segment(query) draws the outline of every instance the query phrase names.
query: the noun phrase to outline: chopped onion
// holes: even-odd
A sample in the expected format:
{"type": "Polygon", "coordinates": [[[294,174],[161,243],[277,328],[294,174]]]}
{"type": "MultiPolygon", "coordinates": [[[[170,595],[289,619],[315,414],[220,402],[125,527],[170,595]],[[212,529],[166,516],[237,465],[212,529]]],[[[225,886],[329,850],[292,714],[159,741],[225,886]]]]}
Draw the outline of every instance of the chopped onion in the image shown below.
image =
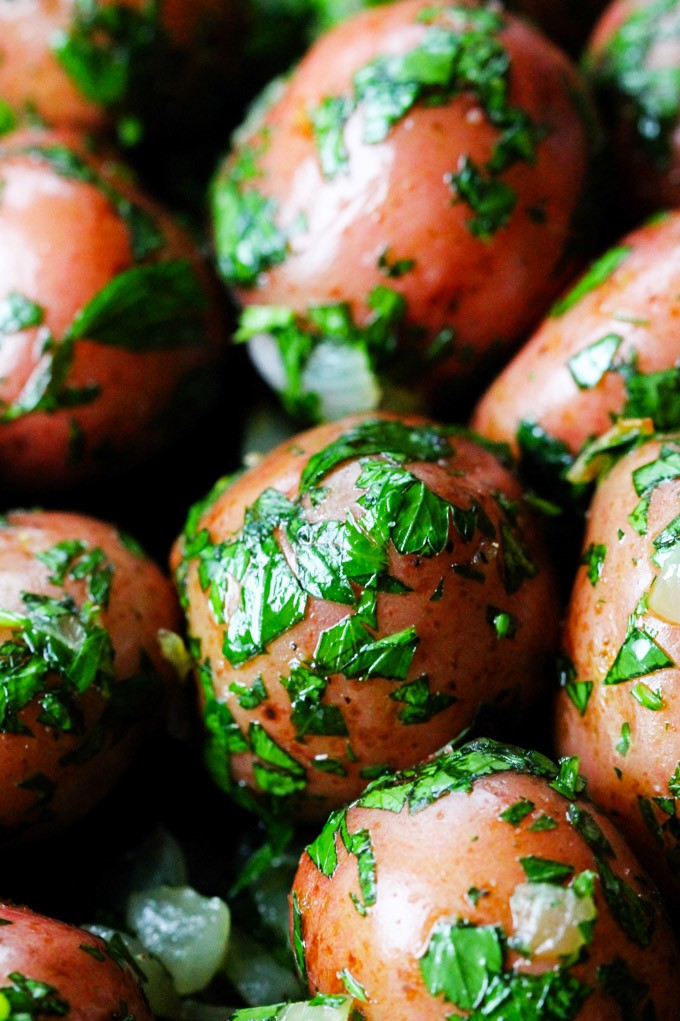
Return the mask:
{"type": "Polygon", "coordinates": [[[316,1004],[308,1002],[294,1003],[285,1008],[278,1021],[347,1021],[352,1003],[351,998],[345,997],[343,1003],[336,1006],[331,1006],[327,1004],[316,1004]]]}
{"type": "Polygon", "coordinates": [[[663,561],[661,572],[654,580],[648,601],[648,608],[656,615],[674,624],[680,624],[680,544],[675,545],[663,561]]]}
{"type": "Polygon", "coordinates": [[[271,955],[267,949],[242,930],[234,926],[224,967],[225,973],[234,987],[249,1005],[256,1006],[267,1003],[281,1002],[297,998],[301,993],[301,986],[294,972],[291,959],[291,966],[288,970],[271,955]]]}
{"type": "Polygon", "coordinates": [[[189,887],[160,886],[155,889],[131,894],[127,909],[127,923],[134,930],[144,946],[157,956],[172,975],[178,994],[185,995],[197,992],[205,988],[221,968],[226,955],[230,930],[230,914],[227,906],[219,897],[205,898],[189,887]]]}
{"type": "Polygon", "coordinates": [[[583,924],[595,920],[596,910],[592,898],[587,894],[580,895],[571,887],[564,888],[550,883],[524,883],[517,886],[510,899],[510,903],[515,931],[515,941],[534,957],[556,960],[576,952],[587,942],[582,929],[583,924]]]}
{"type": "MultiPolygon", "coordinates": [[[[316,395],[319,401],[319,417],[323,420],[332,420],[349,414],[374,410],[380,405],[382,393],[377,378],[370,365],[366,352],[360,347],[342,344],[329,340],[318,343],[312,352],[302,373],[302,393],[316,395]]],[[[280,392],[285,389],[286,381],[283,361],[275,340],[269,333],[255,335],[249,342],[250,356],[258,371],[274,390],[280,392]]]]}
{"type": "Polygon", "coordinates": [[[135,963],[144,976],[143,987],[153,1014],[171,1021],[178,1021],[182,1015],[182,1007],[171,976],[162,963],[147,950],[138,939],[110,928],[96,925],[86,926],[88,931],[108,941],[118,934],[135,963]]]}

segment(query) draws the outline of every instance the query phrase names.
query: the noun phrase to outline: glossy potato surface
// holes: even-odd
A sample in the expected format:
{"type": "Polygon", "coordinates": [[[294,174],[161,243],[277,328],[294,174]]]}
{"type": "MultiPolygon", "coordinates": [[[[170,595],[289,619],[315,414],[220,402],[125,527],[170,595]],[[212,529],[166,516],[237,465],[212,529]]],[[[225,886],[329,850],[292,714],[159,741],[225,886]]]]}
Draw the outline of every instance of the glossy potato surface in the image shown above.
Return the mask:
{"type": "Polygon", "coordinates": [[[554,735],[559,754],[578,755],[592,796],[613,816],[648,869],[676,905],[678,901],[677,867],[679,855],[677,806],[680,754],[680,699],[678,693],[680,646],[678,503],[680,496],[680,443],[676,439],[649,443],[621,460],[601,483],[592,505],[584,545],[584,563],[577,576],[563,634],[563,690],[560,696],[554,735]]]}
{"type": "Polygon", "coordinates": [[[167,95],[177,83],[155,81],[156,72],[168,72],[168,47],[175,47],[175,73],[183,54],[194,48],[197,57],[206,40],[201,33],[224,35],[233,20],[235,4],[230,0],[162,0],[157,4],[149,4],[144,0],[96,0],[92,5],[73,0],[1,0],[0,5],[0,97],[19,115],[31,109],[52,127],[98,130],[111,126],[112,113],[133,112],[149,98],[138,90],[142,87],[167,95]]]}
{"type": "Polygon", "coordinates": [[[66,485],[140,458],[165,442],[175,423],[181,425],[181,389],[213,360],[220,329],[211,300],[210,281],[195,245],[166,213],[142,196],[117,165],[87,153],[84,140],[72,134],[32,131],[8,135],[0,145],[0,177],[3,187],[0,209],[0,479],[6,484],[39,490],[66,485]],[[79,316],[105,297],[109,303],[83,327],[79,316]]]}
{"type": "Polygon", "coordinates": [[[677,328],[680,311],[680,214],[674,212],[659,217],[627,236],[591,266],[588,272],[561,298],[532,338],[490,387],[473,416],[473,427],[491,439],[509,443],[516,453],[533,451],[540,460],[541,448],[532,443],[532,433],[562,444],[567,457],[577,455],[587,441],[608,431],[617,418],[652,418],[659,429],[675,428],[680,422],[680,368],[680,333],[677,328]]]}
{"type": "MultiPolygon", "coordinates": [[[[564,253],[572,233],[572,218],[585,188],[589,147],[582,112],[587,106],[576,72],[567,59],[532,28],[511,16],[467,6],[408,0],[362,12],[319,40],[255,128],[240,135],[239,145],[217,176],[213,197],[214,225],[220,269],[246,306],[289,307],[309,330],[315,307],[344,302],[355,326],[366,327],[375,317],[375,288],[389,288],[406,302],[394,319],[388,345],[369,350],[377,371],[391,373],[408,387],[434,391],[478,369],[485,355],[510,350],[550,302],[570,268],[564,253]],[[451,67],[471,65],[442,85],[429,63],[442,38],[457,51],[451,67]],[[415,99],[404,101],[390,77],[402,77],[415,83],[415,99]],[[357,82],[384,76],[387,84],[375,86],[378,99],[369,101],[357,82]],[[490,106],[490,67],[498,67],[498,111],[490,106]],[[251,227],[260,210],[270,226],[251,227]],[[435,86],[421,85],[427,69],[434,74],[435,86]],[[516,140],[516,147],[504,141],[503,124],[516,140]],[[410,62],[403,71],[389,69],[403,58],[410,62]],[[350,106],[345,120],[339,112],[344,102],[350,106]]],[[[281,350],[293,342],[282,338],[281,350]]]]}
{"type": "Polygon", "coordinates": [[[85,931],[33,912],[26,908],[5,903],[0,905],[0,1005],[9,1008],[9,1016],[62,1016],[71,1021],[124,1021],[127,1017],[139,1021],[151,1021],[152,1015],[138,979],[129,965],[99,938],[85,931]]]}
{"type": "Polygon", "coordinates": [[[485,703],[515,714],[537,693],[559,615],[551,576],[537,524],[524,506],[518,483],[493,455],[468,436],[440,429],[424,418],[351,418],[298,435],[192,513],[189,528],[172,555],[184,604],[208,730],[221,736],[211,746],[215,773],[224,780],[224,772],[264,793],[298,795],[301,813],[317,817],[355,796],[382,768],[410,766],[462,731],[485,703]]]}
{"type": "Polygon", "coordinates": [[[4,677],[0,748],[0,823],[5,837],[38,835],[45,830],[63,826],[86,813],[114,785],[157,716],[162,701],[163,681],[169,679],[168,668],[160,654],[157,633],[160,628],[176,629],[178,613],[172,588],[160,571],[131,541],[107,524],[78,515],[53,512],[14,512],[4,517],[0,532],[0,676],[4,677]]]}
{"type": "Polygon", "coordinates": [[[560,1017],[574,1021],[620,1021],[622,1004],[632,1002],[670,1020],[678,994],[677,949],[653,892],[619,833],[599,810],[567,784],[554,790],[557,768],[538,757],[481,740],[444,753],[413,770],[379,781],[350,807],[332,818],[301,858],[292,893],[292,938],[311,993],[354,991],[367,1021],[437,1021],[460,1016],[544,1020],[560,1017]],[[534,916],[535,928],[523,922],[516,900],[538,894],[545,898],[534,916]],[[579,932],[572,910],[583,904],[586,895],[592,930],[579,932]],[[579,887],[585,874],[590,893],[579,887]]]}

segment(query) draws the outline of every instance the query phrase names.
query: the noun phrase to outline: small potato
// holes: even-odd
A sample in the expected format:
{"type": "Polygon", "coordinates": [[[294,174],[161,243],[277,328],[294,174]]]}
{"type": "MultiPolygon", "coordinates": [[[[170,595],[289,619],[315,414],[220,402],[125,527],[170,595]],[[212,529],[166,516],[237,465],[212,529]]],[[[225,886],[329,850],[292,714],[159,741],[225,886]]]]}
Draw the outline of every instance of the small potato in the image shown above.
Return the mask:
{"type": "Polygon", "coordinates": [[[213,217],[219,269],[244,306],[238,339],[248,340],[257,368],[282,396],[288,410],[309,420],[330,419],[376,407],[389,384],[429,398],[479,371],[485,358],[512,349],[543,312],[575,266],[570,249],[575,212],[584,196],[589,163],[588,103],[570,61],[529,26],[496,8],[406,0],[363,11],[319,39],[288,82],[274,91],[274,103],[243,128],[237,146],[215,178],[213,217]]]}
{"type": "Polygon", "coordinates": [[[106,524],[77,515],[40,512],[14,512],[0,522],[0,822],[3,838],[38,836],[46,830],[64,826],[88,812],[115,783],[158,714],[168,669],[160,654],[157,632],[177,627],[177,606],[170,584],[133,541],[106,524]]]}
{"type": "Polygon", "coordinates": [[[236,48],[229,41],[235,27],[237,4],[230,0],[18,0],[0,2],[0,100],[18,117],[31,110],[50,126],[95,131],[110,127],[117,116],[148,115],[153,107],[155,118],[166,119],[168,106],[178,116],[177,100],[190,85],[200,66],[235,54],[236,48]]]}
{"type": "Polygon", "coordinates": [[[86,152],[84,140],[72,134],[34,131],[15,133],[0,142],[0,431],[0,483],[41,491],[119,469],[120,464],[140,459],[163,443],[190,408],[185,395],[189,384],[207,371],[219,343],[219,321],[212,300],[211,282],[194,243],[165,213],[138,193],[120,167],[86,152]]]}
{"type": "Polygon", "coordinates": [[[63,1017],[71,1021],[152,1021],[152,1016],[138,976],[134,972],[122,942],[108,943],[88,932],[35,913],[26,908],[3,903],[0,907],[0,1011],[5,1018],[63,1017]]]}
{"type": "Polygon", "coordinates": [[[357,795],[369,780],[387,769],[412,765],[468,727],[484,703],[514,715],[531,699],[540,683],[546,655],[552,647],[558,612],[551,573],[535,523],[523,504],[520,486],[494,455],[461,430],[441,428],[422,418],[352,418],[298,435],[226,488],[222,485],[190,514],[187,530],[174,548],[173,563],[184,604],[209,741],[208,762],[221,785],[247,784],[259,794],[287,798],[298,813],[316,818],[357,795]]]}
{"type": "Polygon", "coordinates": [[[564,470],[590,439],[604,435],[617,419],[652,419],[658,429],[665,430],[680,427],[680,333],[676,325],[680,314],[680,212],[660,216],[629,235],[597,261],[558,302],[533,337],[486,392],[472,419],[473,427],[491,440],[507,442],[517,452],[548,472],[564,470]]]}
{"type": "Polygon", "coordinates": [[[680,207],[680,93],[677,82],[680,63],[680,7],[672,0],[615,0],[607,9],[595,29],[584,58],[584,67],[595,91],[610,135],[612,174],[612,185],[622,207],[633,220],[667,206],[680,207]]]}
{"type": "Polygon", "coordinates": [[[680,446],[678,435],[646,444],[622,459],[600,485],[591,507],[582,563],[575,584],[563,634],[564,659],[555,733],[559,753],[579,756],[592,796],[612,815],[645,865],[676,905],[680,904],[680,822],[677,798],[680,794],[680,446]]]}
{"type": "Polygon", "coordinates": [[[459,1017],[513,1021],[616,1021],[626,1017],[669,1019],[675,1017],[680,987],[678,950],[655,893],[615,827],[582,795],[577,763],[565,760],[559,769],[541,755],[483,740],[443,753],[412,770],[377,781],[355,803],[331,816],[320,835],[303,853],[291,894],[292,938],[300,973],[312,992],[352,994],[367,1021],[439,1021],[459,1017]]]}

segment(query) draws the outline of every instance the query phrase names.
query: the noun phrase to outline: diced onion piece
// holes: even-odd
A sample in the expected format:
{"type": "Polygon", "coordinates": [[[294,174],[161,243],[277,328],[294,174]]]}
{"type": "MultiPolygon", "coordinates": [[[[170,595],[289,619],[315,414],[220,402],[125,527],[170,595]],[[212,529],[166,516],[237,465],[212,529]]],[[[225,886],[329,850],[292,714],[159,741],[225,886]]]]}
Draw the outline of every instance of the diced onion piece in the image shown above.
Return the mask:
{"type": "Polygon", "coordinates": [[[579,896],[572,887],[565,888],[549,883],[524,883],[517,886],[510,899],[516,942],[534,957],[555,960],[575,953],[587,942],[580,926],[595,919],[596,909],[592,898],[587,894],[579,896]]]}
{"type": "MultiPolygon", "coordinates": [[[[381,389],[370,365],[365,351],[360,348],[331,341],[321,341],[313,350],[302,373],[301,386],[303,394],[316,395],[319,402],[318,413],[321,420],[332,420],[350,414],[377,409],[381,401],[381,389]]],[[[249,342],[249,354],[258,371],[274,390],[280,392],[285,389],[286,381],[282,358],[275,340],[271,335],[263,333],[255,336],[249,342]]]]}
{"type": "Polygon", "coordinates": [[[674,624],[680,624],[680,544],[677,544],[663,561],[661,572],[655,579],[652,586],[648,602],[648,608],[656,615],[674,624]]]}
{"type": "Polygon", "coordinates": [[[144,975],[143,989],[154,1015],[176,1021],[182,1016],[182,1007],[171,976],[163,964],[146,949],[139,940],[126,934],[107,927],[92,925],[85,928],[109,942],[116,934],[123,942],[137,966],[144,975]]]}
{"type": "Polygon", "coordinates": [[[189,887],[175,887],[161,886],[156,889],[130,895],[127,909],[127,922],[145,946],[160,959],[172,976],[178,993],[184,995],[200,991],[206,987],[222,966],[228,946],[230,927],[230,914],[227,906],[219,897],[205,898],[189,887]]]}
{"type": "Polygon", "coordinates": [[[280,963],[259,943],[241,929],[234,926],[225,963],[224,970],[230,981],[246,1003],[256,1006],[266,1003],[275,1003],[293,999],[302,994],[301,986],[294,973],[293,968],[287,969],[280,963]]]}
{"type": "Polygon", "coordinates": [[[293,1003],[285,1008],[277,1021],[347,1021],[352,1004],[351,998],[345,996],[343,1004],[331,1006],[327,1004],[315,1004],[308,1002],[293,1003]]]}

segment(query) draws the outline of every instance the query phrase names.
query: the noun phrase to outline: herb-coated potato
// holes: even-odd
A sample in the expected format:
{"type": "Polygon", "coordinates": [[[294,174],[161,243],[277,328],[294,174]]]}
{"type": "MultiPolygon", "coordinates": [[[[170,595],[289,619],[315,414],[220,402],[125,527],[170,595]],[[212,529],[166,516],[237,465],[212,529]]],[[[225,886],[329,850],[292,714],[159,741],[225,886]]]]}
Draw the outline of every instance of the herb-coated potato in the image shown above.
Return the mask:
{"type": "Polygon", "coordinates": [[[26,908],[3,903],[0,907],[0,1010],[6,1018],[63,1017],[71,1021],[152,1021],[152,1015],[137,976],[133,970],[122,942],[109,944],[88,932],[33,912],[26,908]]]}
{"type": "Polygon", "coordinates": [[[268,108],[252,118],[214,180],[213,219],[219,269],[244,306],[238,339],[250,341],[254,362],[295,414],[317,420],[374,408],[380,401],[383,375],[412,391],[448,391],[495,352],[511,350],[548,305],[573,265],[567,253],[575,212],[584,195],[589,155],[585,95],[571,63],[531,27],[496,8],[409,0],[361,12],[319,40],[268,108]]]}
{"type": "Polygon", "coordinates": [[[51,126],[97,130],[109,127],[114,117],[149,113],[150,103],[156,102],[155,118],[166,116],[165,106],[171,106],[176,117],[178,111],[169,98],[190,85],[197,66],[224,54],[234,25],[236,4],[233,0],[0,0],[0,100],[5,124],[27,112],[34,112],[51,126]]]}
{"type": "Polygon", "coordinates": [[[576,763],[565,760],[560,770],[541,755],[483,740],[444,753],[415,769],[380,780],[348,808],[335,813],[301,858],[292,893],[292,934],[298,965],[311,990],[355,995],[366,1021],[440,1021],[456,1017],[517,1021],[617,1021],[623,1018],[674,1018],[679,994],[678,951],[654,891],[615,827],[582,794],[576,763]]]}
{"type": "Polygon", "coordinates": [[[47,828],[61,827],[86,813],[114,784],[159,712],[168,669],[160,653],[157,630],[176,628],[178,611],[170,583],[132,540],[108,525],[82,516],[52,512],[15,512],[2,519],[0,534],[0,821],[3,837],[40,835],[47,828]]]}
{"type": "Polygon", "coordinates": [[[143,456],[166,440],[175,423],[189,409],[182,391],[212,362],[219,339],[219,323],[211,302],[210,281],[194,243],[165,213],[138,193],[118,166],[85,152],[84,142],[71,134],[34,131],[13,133],[0,143],[0,444],[0,481],[41,490],[71,483],[143,456]]]}
{"type": "Polygon", "coordinates": [[[593,264],[589,271],[559,300],[533,337],[490,387],[473,416],[473,427],[492,440],[507,442],[517,452],[548,468],[563,470],[590,439],[605,434],[617,418],[651,418],[659,430],[680,426],[680,334],[677,325],[680,308],[680,213],[669,213],[633,232],[593,264]]]}
{"type": "Polygon", "coordinates": [[[597,26],[585,56],[585,67],[599,100],[611,138],[612,183],[618,190],[622,206],[638,216],[668,206],[680,206],[680,91],[678,87],[678,70],[680,66],[680,6],[676,0],[614,0],[597,26]]]}
{"type": "Polygon", "coordinates": [[[537,690],[558,617],[552,578],[535,522],[523,504],[520,486],[494,455],[464,433],[417,418],[358,417],[312,430],[281,446],[227,488],[222,485],[190,514],[187,530],[174,549],[173,562],[185,607],[209,740],[209,760],[216,778],[225,786],[245,783],[261,794],[290,797],[300,814],[317,817],[350,799],[386,767],[411,766],[468,727],[483,704],[495,704],[514,716],[537,690]]]}
{"type": "Polygon", "coordinates": [[[559,753],[579,755],[593,797],[614,817],[653,876],[680,903],[678,880],[680,861],[680,825],[676,798],[680,793],[680,516],[680,442],[675,438],[648,443],[622,459],[600,485],[591,509],[583,556],[566,621],[563,638],[564,658],[555,737],[559,753]]]}

